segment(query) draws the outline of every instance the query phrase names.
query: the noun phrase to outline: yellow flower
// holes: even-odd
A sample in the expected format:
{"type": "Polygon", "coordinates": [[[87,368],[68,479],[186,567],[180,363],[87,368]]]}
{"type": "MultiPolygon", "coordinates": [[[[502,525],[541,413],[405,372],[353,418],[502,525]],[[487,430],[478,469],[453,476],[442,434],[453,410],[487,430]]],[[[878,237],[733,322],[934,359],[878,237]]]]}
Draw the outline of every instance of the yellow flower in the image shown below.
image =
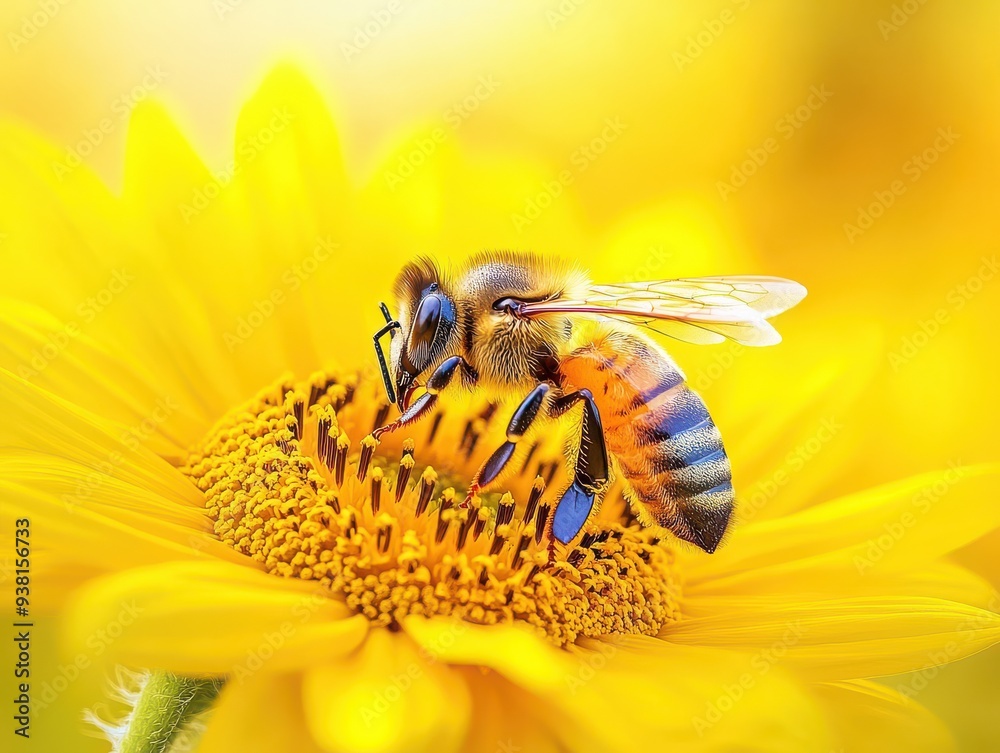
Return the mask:
{"type": "MultiPolygon", "coordinates": [[[[630,750],[642,744],[680,750],[947,750],[950,733],[913,699],[869,680],[959,659],[1000,641],[1000,623],[988,584],[944,558],[997,526],[996,466],[948,469],[841,499],[810,504],[838,457],[811,449],[849,431],[824,414],[830,389],[849,397],[865,369],[831,360],[783,363],[781,350],[767,355],[796,383],[717,400],[737,474],[756,489],[726,545],[711,557],[633,525],[616,491],[573,545],[552,550],[539,532],[563,473],[559,432],[541,438],[522,471],[467,511],[452,503],[503,432],[503,420],[474,396],[448,401],[436,417],[376,446],[367,435],[385,416],[368,348],[379,317],[375,304],[404,258],[417,251],[455,260],[484,245],[525,247],[588,259],[664,234],[685,239],[692,255],[669,266],[676,273],[735,261],[695,207],[659,206],[624,222],[612,239],[594,240],[575,219],[569,190],[528,212],[523,203],[545,179],[527,163],[463,154],[429,132],[403,144],[366,186],[353,188],[340,161],[334,128],[321,100],[293,70],[276,71],[242,112],[233,162],[207,170],[159,108],[137,109],[130,135],[124,191],[115,198],[85,170],[53,171],[57,152],[30,134],[5,126],[0,163],[8,266],[1,308],[2,517],[7,530],[27,515],[37,545],[32,609],[59,611],[71,655],[97,642],[103,661],[197,677],[228,677],[198,749],[204,751],[630,750]],[[774,446],[785,459],[784,477],[772,476],[774,446]]],[[[712,360],[703,355],[705,385],[712,388],[712,360]]]]}

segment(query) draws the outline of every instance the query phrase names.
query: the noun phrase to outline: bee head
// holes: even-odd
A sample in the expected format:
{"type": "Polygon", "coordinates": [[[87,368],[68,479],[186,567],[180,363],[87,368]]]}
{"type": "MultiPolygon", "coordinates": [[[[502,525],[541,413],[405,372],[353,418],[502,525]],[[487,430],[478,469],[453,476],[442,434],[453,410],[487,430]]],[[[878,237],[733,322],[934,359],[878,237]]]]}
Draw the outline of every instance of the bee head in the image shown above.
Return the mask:
{"type": "Polygon", "coordinates": [[[391,331],[390,356],[391,368],[386,364],[376,335],[376,349],[381,363],[387,394],[391,402],[399,401],[400,409],[405,411],[421,377],[446,356],[455,336],[457,316],[453,299],[447,291],[436,266],[429,259],[421,258],[404,266],[396,281],[394,291],[399,308],[398,321],[392,319],[386,307],[381,305],[388,324],[380,332],[391,331]]]}

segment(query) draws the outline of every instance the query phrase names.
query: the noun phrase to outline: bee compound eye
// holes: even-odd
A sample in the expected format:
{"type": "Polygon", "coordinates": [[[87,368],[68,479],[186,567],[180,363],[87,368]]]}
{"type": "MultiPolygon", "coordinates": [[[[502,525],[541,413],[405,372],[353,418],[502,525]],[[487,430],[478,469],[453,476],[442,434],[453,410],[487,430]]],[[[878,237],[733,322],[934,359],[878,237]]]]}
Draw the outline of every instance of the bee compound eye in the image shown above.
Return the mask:
{"type": "Polygon", "coordinates": [[[407,345],[408,356],[417,371],[422,371],[430,357],[431,350],[436,337],[441,320],[443,307],[441,297],[435,294],[429,294],[423,298],[415,311],[407,345]]]}

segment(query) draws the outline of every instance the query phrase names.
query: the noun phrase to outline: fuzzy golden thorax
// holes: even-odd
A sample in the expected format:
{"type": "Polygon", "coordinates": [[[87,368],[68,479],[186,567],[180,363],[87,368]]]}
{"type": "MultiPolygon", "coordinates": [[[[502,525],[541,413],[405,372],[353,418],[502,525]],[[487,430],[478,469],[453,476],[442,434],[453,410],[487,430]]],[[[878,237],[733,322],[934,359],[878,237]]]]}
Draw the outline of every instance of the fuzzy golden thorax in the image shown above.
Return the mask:
{"type": "MultiPolygon", "coordinates": [[[[572,322],[566,317],[555,316],[528,320],[498,309],[495,304],[508,296],[531,301],[574,295],[586,288],[586,277],[567,263],[540,258],[531,254],[510,252],[484,252],[474,256],[457,275],[451,277],[426,258],[418,259],[404,267],[397,279],[395,288],[403,334],[409,332],[411,321],[423,295],[433,286],[453,304],[457,319],[454,331],[446,338],[440,338],[430,366],[420,374],[423,381],[443,359],[456,354],[462,355],[478,375],[480,388],[500,393],[529,388],[536,383],[545,359],[555,357],[563,351],[573,336],[572,322]]],[[[399,363],[401,344],[394,344],[393,361],[399,363]]]]}

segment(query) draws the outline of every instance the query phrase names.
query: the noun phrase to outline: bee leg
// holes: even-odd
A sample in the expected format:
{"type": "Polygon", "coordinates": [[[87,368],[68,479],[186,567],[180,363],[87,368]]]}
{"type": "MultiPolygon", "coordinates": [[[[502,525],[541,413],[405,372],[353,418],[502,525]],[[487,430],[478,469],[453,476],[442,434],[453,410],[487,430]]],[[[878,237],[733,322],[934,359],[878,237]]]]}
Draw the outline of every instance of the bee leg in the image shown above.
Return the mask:
{"type": "Polygon", "coordinates": [[[509,421],[506,434],[507,440],[483,463],[474,476],[465,499],[460,507],[468,507],[471,500],[482,488],[490,484],[497,478],[514,454],[517,442],[523,437],[537,416],[551,388],[549,384],[544,382],[537,385],[520,404],[509,421]]]}
{"type": "Polygon", "coordinates": [[[448,386],[460,368],[464,371],[467,383],[474,384],[478,376],[461,355],[454,355],[444,360],[429,377],[426,385],[426,391],[395,420],[374,430],[373,435],[377,441],[384,434],[394,431],[419,419],[428,413],[435,405],[438,394],[448,386]]]}
{"type": "Polygon", "coordinates": [[[584,402],[583,418],[574,478],[557,503],[552,519],[552,532],[555,539],[564,544],[568,543],[579,533],[589,516],[597,497],[605,490],[609,477],[608,458],[600,416],[592,395],[589,390],[584,389],[561,397],[554,402],[551,411],[553,416],[562,415],[577,402],[584,402]]]}

